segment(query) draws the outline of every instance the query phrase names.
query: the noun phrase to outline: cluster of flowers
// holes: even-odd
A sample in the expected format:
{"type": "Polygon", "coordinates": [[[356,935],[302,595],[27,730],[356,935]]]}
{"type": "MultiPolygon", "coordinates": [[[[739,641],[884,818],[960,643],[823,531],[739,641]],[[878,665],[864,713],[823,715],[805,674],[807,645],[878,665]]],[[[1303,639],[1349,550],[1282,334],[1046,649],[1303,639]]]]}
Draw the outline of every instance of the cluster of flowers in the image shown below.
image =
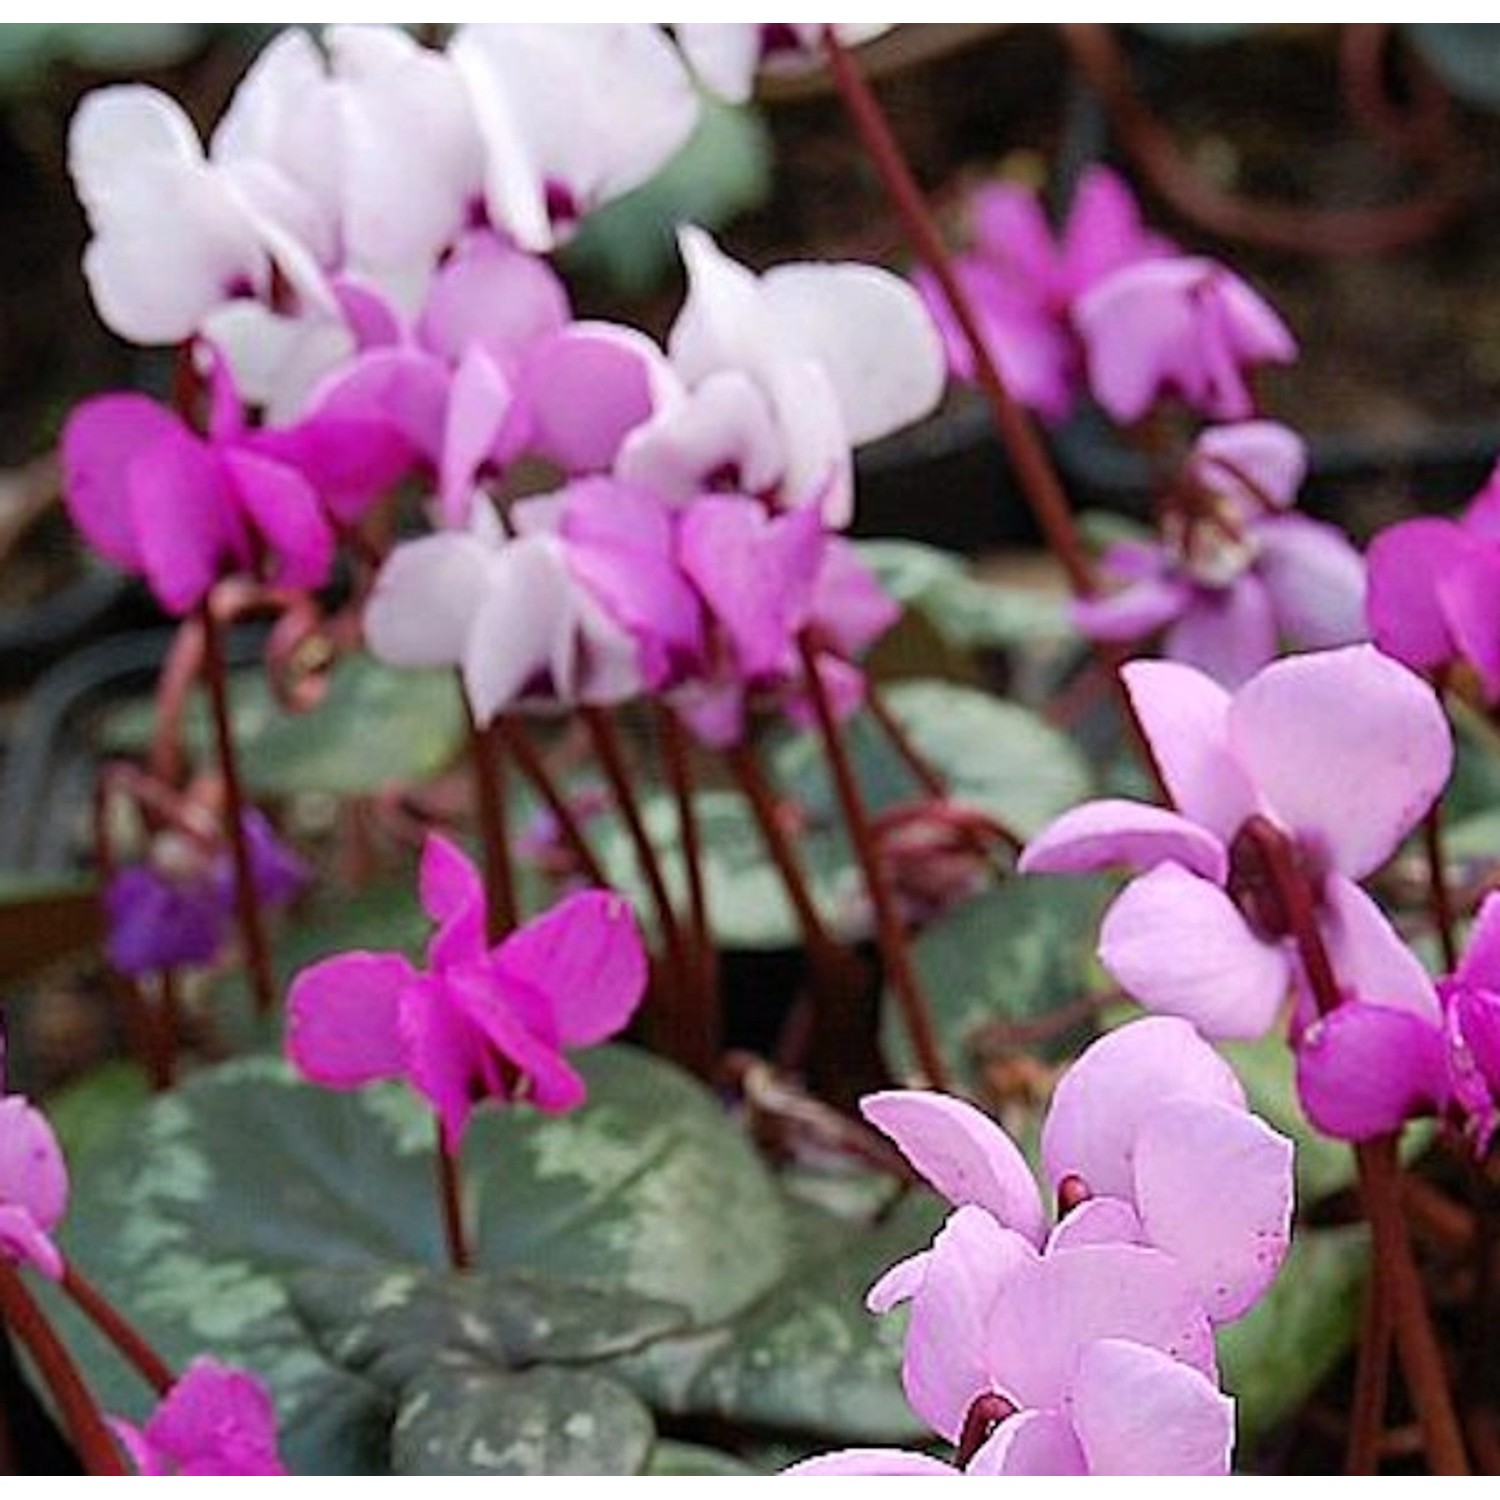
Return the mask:
{"type": "MultiPolygon", "coordinates": [[[[1293,1192],[1291,1143],[1250,1112],[1232,1070],[1185,1020],[1156,1016],[1132,1022],[1091,1045],[1060,1079],[1043,1128],[1040,1157],[1059,1212],[1052,1226],[1027,1161],[1003,1130],[969,1104],[919,1090],[875,1094],[863,1102],[865,1117],[892,1139],[917,1172],[956,1208],[930,1249],[891,1268],[866,1299],[876,1313],[909,1304],[902,1382],[914,1410],[956,1449],[956,1470],[970,1475],[1227,1474],[1234,1434],[1233,1402],[1218,1389],[1213,1329],[1248,1312],[1274,1280],[1289,1243],[1293,1192]]],[[[955,1473],[953,1466],[922,1454],[864,1448],[811,1459],[789,1471],[798,1475],[955,1473]]]]}
{"type": "MultiPolygon", "coordinates": [[[[373,651],[396,665],[458,665],[481,723],[519,701],[601,704],[666,691],[702,737],[721,745],[739,737],[746,698],[804,681],[796,637],[808,630],[830,692],[845,709],[858,701],[860,678],[849,663],[897,612],[837,533],[852,514],[852,447],[924,415],[942,394],[941,350],[916,296],[897,278],[864,266],[785,266],[757,279],[694,229],[682,233],[690,295],[663,351],[635,329],[573,318],[563,285],[543,257],[595,206],[646,179],[687,138],[699,98],[675,44],[657,27],[467,27],[438,52],[391,28],[329,28],[326,58],[303,31],[284,32],[255,63],[204,153],[177,105],[149,88],[122,87],[91,94],[74,120],[70,160],[94,232],[85,265],[102,316],[119,333],[149,343],[192,339],[206,392],[203,432],[140,395],[107,395],[79,407],[63,436],[67,496],[76,522],[103,555],[144,575],[168,611],[190,611],[225,572],[255,570],[274,583],[309,589],[328,581],[338,538],[408,474],[433,491],[434,536],[396,549],[379,577],[365,624],[373,651]],[[547,463],[562,483],[498,516],[487,489],[522,458],[547,463]],[[332,148],[314,167],[299,144],[312,131],[332,148]]],[[[689,28],[683,44],[718,77],[732,28],[689,28]]],[[[774,34],[756,42],[772,52],[797,39],[774,34]]]]}
{"type": "MultiPolygon", "coordinates": [[[[1128,186],[1106,167],[1092,167],[1082,176],[1062,233],[1054,236],[1035,193],[1016,184],[995,184],[976,193],[970,205],[974,248],[956,261],[955,271],[975,310],[990,354],[1015,397],[1053,420],[1070,414],[1084,388],[1118,424],[1137,423],[1170,397],[1213,423],[1199,434],[1158,498],[1159,541],[1115,542],[1099,560],[1109,592],[1074,606],[1074,623],[1096,641],[1142,643],[1165,629],[1162,652],[1235,687],[1275,657],[1282,645],[1319,650],[1365,639],[1363,564],[1339,529],[1291,512],[1307,468],[1302,439],[1279,423],[1259,419],[1246,372],[1261,364],[1293,361],[1296,343],[1276,313],[1239,277],[1215,261],[1187,254],[1146,228],[1128,186]]],[[[917,283],[943,334],[950,368],[961,379],[975,378],[970,349],[935,278],[923,273],[917,283]]]]}

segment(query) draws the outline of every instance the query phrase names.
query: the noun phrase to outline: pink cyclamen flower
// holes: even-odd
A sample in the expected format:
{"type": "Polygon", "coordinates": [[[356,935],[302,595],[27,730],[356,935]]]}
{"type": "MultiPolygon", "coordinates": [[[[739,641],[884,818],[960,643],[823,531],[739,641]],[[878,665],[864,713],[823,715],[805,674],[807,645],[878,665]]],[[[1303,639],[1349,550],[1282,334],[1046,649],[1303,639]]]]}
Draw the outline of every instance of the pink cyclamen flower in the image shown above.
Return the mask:
{"type": "Polygon", "coordinates": [[[1442,708],[1425,682],[1369,645],[1278,660],[1231,694],[1191,667],[1165,662],[1133,662],[1123,669],[1129,695],[1177,812],[1117,799],[1090,803],[1066,813],[1029,843],[1019,865],[1025,871],[1075,873],[1122,865],[1145,871],[1117,897],[1102,923],[1100,959],[1125,990],[1154,1010],[1186,1017],[1211,1037],[1256,1037],[1266,1032],[1277,1018],[1296,972],[1290,935],[1262,899],[1254,855],[1243,835],[1248,820],[1259,814],[1291,841],[1315,897],[1319,930],[1341,987],[1433,1023],[1439,1019],[1426,973],[1358,883],[1385,862],[1442,790],[1452,765],[1452,737],[1442,708]]]}
{"type": "MultiPolygon", "coordinates": [[[[976,191],[969,205],[973,250],[955,258],[954,269],[976,315],[990,355],[1010,390],[1020,402],[1057,421],[1069,415],[1082,382],[1083,358],[1072,316],[1074,302],[1104,277],[1126,265],[1175,253],[1171,243],[1145,230],[1135,198],[1122,178],[1106,167],[1092,166],[1082,176],[1060,235],[1051,230],[1037,192],[1018,184],[996,183],[976,191]]],[[[913,278],[943,338],[949,368],[960,380],[975,380],[972,350],[934,276],[921,270],[913,278]]]]}
{"type": "Polygon", "coordinates": [[[1490,893],[1480,907],[1461,960],[1451,975],[1438,982],[1438,992],[1445,1011],[1456,1102],[1467,1117],[1467,1125],[1478,1155],[1486,1151],[1500,1121],[1500,893],[1490,893]]]}
{"type": "Polygon", "coordinates": [[[109,394],[85,401],[70,415],[61,439],[65,502],[73,520],[96,551],[124,569],[143,574],[163,609],[180,616],[197,606],[216,582],[232,573],[251,572],[288,588],[317,588],[327,581],[335,551],[334,533],[324,510],[336,495],[345,507],[358,508],[354,495],[380,492],[404,467],[404,451],[381,425],[343,419],[273,432],[251,431],[227,366],[215,356],[210,376],[209,432],[201,436],[171,410],[134,393],[109,394]]]}
{"type": "Polygon", "coordinates": [[[1364,564],[1339,528],[1290,512],[1306,470],[1305,446],[1293,431],[1275,422],[1257,421],[1207,429],[1199,436],[1173,488],[1161,499],[1159,543],[1121,542],[1107,548],[1100,562],[1103,576],[1122,585],[1117,591],[1073,604],[1074,624],[1093,639],[1132,643],[1164,631],[1163,655],[1203,670],[1227,687],[1235,687],[1273,660],[1282,644],[1305,651],[1345,645],[1364,639],[1364,564]]]}
{"type": "MultiPolygon", "coordinates": [[[[1140,1243],[1175,1258],[1211,1320],[1222,1323],[1240,1317],[1259,1299],[1276,1275],[1289,1245],[1293,1189],[1291,1143],[1250,1113],[1235,1073],[1186,1021],[1154,1016],[1128,1024],[1088,1047],[1061,1078],[1042,1129],[1042,1161],[1054,1195],[1062,1195],[1068,1209],[1049,1233],[1043,1203],[1029,1166],[1007,1134],[983,1113],[956,1098],[922,1091],[891,1091],[866,1097],[860,1106],[867,1119],[891,1138],[921,1175],[954,1205],[975,1204],[1041,1251],[1085,1243],[1140,1243]]],[[[922,1257],[895,1267],[870,1295],[878,1307],[922,1273],[922,1257]]]]}
{"type": "Polygon", "coordinates": [[[1495,603],[1500,594],[1500,468],[1499,464],[1482,489],[1475,495],[1460,518],[1424,517],[1392,525],[1374,538],[1368,550],[1369,588],[1368,611],[1373,638],[1383,650],[1416,670],[1431,671],[1464,660],[1478,672],[1487,701],[1500,700],[1500,622],[1495,603]]]}
{"type": "MultiPolygon", "coordinates": [[[[927,1253],[920,1282],[912,1287],[902,1384],[914,1409],[946,1440],[960,1445],[960,1459],[967,1474],[1226,1474],[1233,1440],[1233,1403],[1219,1391],[1211,1327],[1172,1257],[1140,1245],[1097,1243],[1054,1246],[1040,1253],[1022,1236],[1004,1228],[986,1211],[973,1205],[958,1208],[927,1253]]],[[[851,1450],[795,1467],[792,1474],[939,1472],[897,1451],[851,1450]]]]}
{"type": "Polygon", "coordinates": [[[1295,339],[1277,314],[1244,281],[1218,263],[1198,256],[1146,260],[1124,267],[1093,286],[1074,305],[1074,320],[1085,349],[1089,387],[1098,403],[1119,423],[1135,423],[1163,398],[1172,395],[1209,418],[1234,422],[1251,416],[1256,407],[1245,381],[1245,371],[1265,363],[1289,363],[1297,357],[1295,339]]]}
{"type": "Polygon", "coordinates": [[[422,970],[399,953],[361,951],[329,958],[300,972],[289,991],[287,1053],[301,1073],[327,1087],[349,1090],[380,1079],[405,1078],[438,1112],[447,1149],[456,1153],[474,1106],[487,1099],[528,1102],[548,1113],[572,1110],[584,1101],[584,1082],[565,1058],[563,1049],[597,1044],[622,1030],[640,1001],[647,980],[644,948],[628,904],[611,892],[589,891],[573,894],[493,947],[486,943],[484,886],[475,867],[455,845],[429,834],[420,867],[421,903],[436,925],[422,970]]]}
{"type": "MultiPolygon", "coordinates": [[[[63,1275],[63,1260],[50,1235],[66,1211],[69,1187],[66,1164],[55,1136],[45,1116],[19,1095],[10,1094],[0,1097],[0,1254],[18,1263],[30,1265],[52,1280],[63,1275]]],[[[0,1067],[4,1055],[0,1046],[0,1067]]]]}
{"type": "Polygon", "coordinates": [[[139,1473],[146,1476],[281,1476],[287,1472],[278,1453],[275,1411],[270,1394],[259,1377],[205,1355],[194,1360],[166,1395],[142,1429],[117,1418],[111,1424],[139,1473]]]}

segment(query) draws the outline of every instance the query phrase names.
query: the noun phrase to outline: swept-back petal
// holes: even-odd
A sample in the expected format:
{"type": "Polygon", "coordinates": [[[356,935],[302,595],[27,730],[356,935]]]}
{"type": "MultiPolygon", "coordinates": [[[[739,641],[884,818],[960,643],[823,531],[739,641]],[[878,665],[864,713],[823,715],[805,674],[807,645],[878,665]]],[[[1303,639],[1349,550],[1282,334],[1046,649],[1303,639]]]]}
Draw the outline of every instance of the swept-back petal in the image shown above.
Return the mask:
{"type": "Polygon", "coordinates": [[[1046,1217],[1032,1172],[1021,1152],[997,1123],[963,1100],[930,1091],[894,1090],[866,1096],[859,1107],[866,1118],[893,1141],[916,1170],[953,1205],[974,1204],[989,1211],[1001,1224],[1039,1246],[1046,1232],[1046,1217]]]}
{"type": "Polygon", "coordinates": [[[1236,754],[1276,818],[1344,874],[1358,880],[1380,866],[1426,811],[1447,780],[1452,764],[1452,737],[1445,714],[1431,688],[1412,672],[1372,646],[1361,645],[1283,659],[1269,666],[1238,693],[1229,712],[1229,739],[1236,754]]]}
{"type": "Polygon", "coordinates": [[[337,1089],[355,1088],[372,1081],[403,1076],[407,1062],[398,1024],[400,996],[419,976],[407,959],[396,953],[353,952],[327,959],[299,972],[288,993],[287,1055],[295,1067],[314,1082],[337,1089]]]}
{"type": "Polygon", "coordinates": [[[1224,843],[1197,823],[1167,810],[1122,799],[1102,799],[1075,807],[1052,822],[1026,845],[1017,867],[1024,873],[1085,873],[1120,865],[1146,870],[1171,861],[1218,885],[1226,878],[1228,859],[1224,843]]]}
{"type": "Polygon", "coordinates": [[[964,1471],[971,1477],[994,1475],[1037,1476],[1082,1476],[1089,1472],[1087,1461],[1069,1417],[1054,1412],[1021,1411],[1003,1421],[964,1471]]]}
{"type": "Polygon", "coordinates": [[[397,547],[383,565],[364,613],[363,630],[372,655],[391,665],[406,667],[456,666],[462,661],[469,636],[491,583],[494,550],[471,534],[454,532],[424,537],[397,547]]]}
{"type": "Polygon", "coordinates": [[[1279,632],[1292,646],[1306,651],[1354,644],[1370,636],[1366,618],[1366,564],[1340,528],[1299,515],[1286,515],[1267,520],[1256,530],[1260,551],[1256,566],[1270,596],[1279,632]]]}
{"type": "Polygon", "coordinates": [[[963,1477],[960,1470],[924,1454],[897,1449],[857,1448],[841,1450],[802,1461],[782,1471],[782,1477],[879,1476],[963,1477]]]}
{"type": "Polygon", "coordinates": [[[1148,1242],[1174,1256],[1188,1273],[1211,1320],[1220,1323],[1240,1317],[1259,1299],[1279,1270],[1290,1243],[1293,1190],[1293,1144],[1245,1109],[1214,1101],[1168,1098],[1140,1124],[1134,1151],[1135,1198],[1148,1242]]]}
{"type": "Polygon", "coordinates": [[[1214,1476],[1227,1475],[1234,1438],[1234,1402],[1201,1374],[1156,1349],[1122,1339],[1107,1338],[1083,1349],[1072,1391],[1072,1418],[1091,1475],[1214,1476]]]}
{"type": "Polygon", "coordinates": [[[1406,1011],[1434,1025],[1440,1021],[1440,1009],[1432,981],[1420,961],[1366,891],[1350,879],[1334,875],[1325,882],[1318,925],[1339,986],[1346,995],[1406,1011]]]}
{"type": "Polygon", "coordinates": [[[1260,1037],[1272,1026],[1286,996],[1291,974],[1289,961],[1281,946],[1259,940],[1224,890],[1175,864],[1162,864],[1131,883],[1106,912],[1101,927],[1099,954],[1102,963],[1126,992],[1152,1010],[1191,1020],[1205,1035],[1216,1039],[1260,1037]]]}
{"type": "Polygon", "coordinates": [[[1134,1156],[1138,1136],[1166,1100],[1185,1099],[1244,1110],[1244,1093],[1232,1069],[1188,1022],[1168,1015],[1135,1020],[1092,1043],[1060,1078],[1041,1135],[1042,1160],[1049,1178],[1056,1185],[1068,1174],[1080,1175],[1093,1193],[1136,1202],[1134,1156]]]}
{"type": "Polygon", "coordinates": [[[1225,687],[1235,689],[1276,657],[1277,627],[1269,591],[1258,577],[1247,571],[1225,589],[1199,591],[1170,628],[1163,641],[1163,651],[1171,659],[1199,669],[1225,687]]]}

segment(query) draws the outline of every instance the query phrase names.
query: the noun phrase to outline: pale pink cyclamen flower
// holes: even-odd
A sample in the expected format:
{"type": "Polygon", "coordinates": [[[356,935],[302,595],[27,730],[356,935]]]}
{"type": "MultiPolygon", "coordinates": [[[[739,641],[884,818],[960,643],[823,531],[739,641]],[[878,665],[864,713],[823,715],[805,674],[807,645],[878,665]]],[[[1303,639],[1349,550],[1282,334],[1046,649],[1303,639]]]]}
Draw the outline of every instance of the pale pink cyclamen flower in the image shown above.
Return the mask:
{"type": "Polygon", "coordinates": [[[1369,589],[1368,610],[1372,636],[1381,649],[1418,671],[1433,671],[1464,660],[1478,673],[1487,701],[1500,700],[1500,617],[1495,604],[1500,595],[1500,468],[1499,464],[1459,518],[1424,517],[1392,525],[1374,538],[1368,550],[1369,589]]]}
{"type": "MultiPolygon", "coordinates": [[[[50,1235],[66,1211],[70,1183],[64,1158],[47,1118],[18,1094],[0,1096],[0,1254],[17,1263],[27,1264],[54,1281],[63,1275],[63,1259],[50,1235]]],[[[0,1039],[0,1072],[4,1067],[4,1043],[0,1039]]]]}
{"type": "Polygon", "coordinates": [[[899,277],[869,265],[788,263],[758,276],[723,254],[703,230],[687,226],[678,233],[689,282],[687,299],[668,337],[671,383],[661,394],[650,418],[624,439],[616,465],[617,475],[678,504],[715,490],[760,497],[777,510],[815,506],[830,529],[843,529],[853,515],[852,449],[917,420],[936,407],[943,390],[942,350],[916,295],[899,277]]]}
{"type": "Polygon", "coordinates": [[[757,72],[777,73],[802,72],[818,68],[824,56],[824,33],[831,30],[843,46],[853,48],[890,30],[889,23],[675,23],[672,32],[692,72],[703,86],[729,103],[740,104],[750,100],[757,72]]]}
{"type": "Polygon", "coordinates": [[[525,1101],[546,1112],[570,1111],[585,1101],[585,1083],[564,1056],[564,1049],[594,1045],[621,1031],[645,992],[647,957],[629,906],[613,892],[589,891],[573,894],[493,947],[486,941],[484,885],[469,858],[444,838],[429,834],[420,865],[420,896],[437,928],[428,945],[426,968],[419,969],[400,953],[360,951],[332,957],[300,971],[288,994],[287,1056],[306,1077],[332,1089],[353,1089],[381,1079],[403,1078],[428,1100],[440,1118],[445,1148],[456,1154],[473,1109],[482,1100],[525,1101]]]}
{"type": "Polygon", "coordinates": [[[281,1476],[287,1472],[278,1453],[275,1412],[270,1394],[258,1376],[203,1355],[191,1362],[142,1428],[116,1418],[111,1424],[140,1476],[281,1476]]]}
{"type": "MultiPolygon", "coordinates": [[[[1084,355],[1073,320],[1073,304],[1088,290],[1121,267],[1174,254],[1175,246],[1145,229],[1136,200],[1124,180],[1107,167],[1092,166],[1082,175],[1061,232],[1054,235],[1036,191],[1018,184],[998,183],[979,189],[969,202],[969,223],[973,249],[954,258],[954,269],[979,321],[988,352],[1014,398],[1051,420],[1060,420],[1071,412],[1083,383],[1084,355]]],[[[942,336],[949,368],[960,380],[976,379],[972,350],[934,276],[920,270],[913,278],[942,336]]]]}
{"type": "Polygon", "coordinates": [[[1359,883],[1383,864],[1440,793],[1453,763],[1451,735],[1441,707],[1427,684],[1368,645],[1278,660],[1232,695],[1192,668],[1166,662],[1134,662],[1123,670],[1130,697],[1178,812],[1115,799],[1087,804],[1066,813],[1031,841],[1019,862],[1025,871],[1075,873],[1123,864],[1143,871],[1111,905],[1101,926],[1100,960],[1127,992],[1153,1010],[1187,1018],[1210,1037],[1257,1037],[1274,1025],[1295,982],[1302,998],[1292,1021],[1305,1105],[1323,1127],[1356,1138],[1379,1132],[1372,1124],[1445,1107],[1451,1085],[1441,1043],[1442,1015],[1427,973],[1359,883]],[[1344,1003],[1318,1017],[1279,904],[1268,893],[1262,859],[1245,826],[1257,815],[1286,839],[1313,895],[1316,923],[1344,1003]]]}
{"type": "MultiPolygon", "coordinates": [[[[1233,1402],[1219,1391],[1211,1326],[1174,1259],[1141,1245],[1103,1242],[1053,1246],[1039,1253],[1025,1237],[1004,1228],[984,1209],[971,1205],[958,1208],[927,1254],[922,1279],[912,1291],[902,1380],[912,1406],[942,1437],[960,1446],[961,1468],[951,1474],[1227,1474],[1233,1439],[1233,1402]]],[[[814,1459],[787,1471],[794,1475],[941,1473],[944,1467],[898,1450],[858,1449],[814,1459]]]]}
{"type": "Polygon", "coordinates": [[[1260,365],[1291,363],[1298,354],[1294,337],[1274,310],[1242,279],[1217,262],[1202,257],[1175,257],[1140,261],[1115,272],[1082,295],[1073,306],[1073,319],[1084,346],[1090,392],[1114,421],[1125,425],[1142,419],[1160,400],[1173,396],[1203,416],[1232,422],[1253,416],[1256,406],[1246,382],[1246,372],[1260,365]]]}
{"type": "MultiPolygon", "coordinates": [[[[1041,1133],[1042,1162],[1053,1193],[1068,1202],[1067,1210],[1052,1229],[1031,1169],[1013,1142],[993,1120],[959,1099],[923,1091],[893,1091],[867,1096],[860,1105],[865,1117],[891,1138],[924,1179],[956,1206],[975,1204],[1044,1253],[1067,1246],[1111,1242],[1148,1245],[1175,1258],[1212,1322],[1232,1321],[1253,1306],[1277,1274],[1289,1244],[1293,1192],[1291,1143],[1250,1113],[1235,1073],[1188,1023],[1175,1017],[1151,1017],[1128,1024],[1089,1046],[1060,1079],[1041,1133]]],[[[923,1255],[889,1271],[869,1296],[872,1307],[882,1311],[926,1273],[923,1255]]]]}
{"type": "Polygon", "coordinates": [[[1301,651],[1345,645],[1364,639],[1364,564],[1340,529],[1292,512],[1306,469],[1305,445],[1292,430],[1268,420],[1209,428],[1199,435],[1173,486],[1159,501],[1160,542],[1117,542],[1100,559],[1101,575],[1118,589],[1073,603],[1073,623],[1093,639],[1134,644],[1165,630],[1161,650],[1167,658],[1197,667],[1227,687],[1236,687],[1275,658],[1283,643],[1301,651]]]}

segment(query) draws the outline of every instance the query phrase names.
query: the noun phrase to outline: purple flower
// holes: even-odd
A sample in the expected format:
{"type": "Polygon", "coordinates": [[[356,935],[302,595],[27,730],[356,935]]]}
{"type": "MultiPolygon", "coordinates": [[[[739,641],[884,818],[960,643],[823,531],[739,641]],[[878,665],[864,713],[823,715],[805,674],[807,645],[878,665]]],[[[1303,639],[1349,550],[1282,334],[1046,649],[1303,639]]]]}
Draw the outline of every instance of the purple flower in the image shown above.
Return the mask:
{"type": "Polygon", "coordinates": [[[1500,593],[1500,469],[1499,465],[1459,519],[1425,517],[1392,525],[1373,539],[1368,552],[1369,586],[1368,614],[1373,636],[1380,648],[1416,670],[1429,671],[1462,660],[1470,664],[1479,675],[1487,701],[1500,700],[1500,626],[1495,602],[1500,593]]]}
{"type": "MultiPolygon", "coordinates": [[[[166,834],[156,841],[153,863],[128,866],[115,875],[104,892],[107,923],[106,954],[112,967],[133,977],[214,960],[228,940],[236,913],[236,881],[232,857],[226,848],[208,854],[181,837],[166,834]]],[[[276,836],[268,820],[256,809],[247,810],[243,819],[257,901],[265,908],[285,905],[307,885],[311,873],[303,860],[276,836]]]]}
{"type": "Polygon", "coordinates": [[[597,1044],[623,1029],[640,1000],[647,980],[645,951],[628,905],[613,893],[586,891],[569,897],[492,948],[485,941],[485,892],[476,868],[453,844],[429,834],[420,868],[421,904],[438,927],[428,945],[427,966],[420,970],[399,953],[361,951],[329,958],[300,972],[288,995],[287,1055],[305,1076],[327,1087],[349,1090],[380,1079],[405,1078],[438,1112],[447,1149],[456,1153],[474,1106],[485,1100],[526,1101],[549,1113],[574,1109],[584,1101],[584,1082],[564,1057],[564,1048],[597,1044]]]}
{"type": "Polygon", "coordinates": [[[1122,987],[1150,1008],[1190,1019],[1211,1037],[1259,1037],[1275,1022],[1296,971],[1289,932],[1264,892],[1242,830],[1254,814],[1265,818],[1291,841],[1316,899],[1318,927],[1341,986],[1432,1022],[1438,1019],[1427,974],[1358,883],[1385,862],[1445,785],[1452,763],[1452,740],[1443,711],[1427,684],[1368,645],[1278,660],[1232,695],[1193,668],[1165,662],[1134,662],[1124,668],[1125,683],[1177,812],[1119,800],[1088,803],[1063,815],[1028,844],[1020,864],[1027,871],[1073,873],[1121,864],[1146,871],[1128,885],[1104,916],[1100,958],[1122,987]]]}
{"type": "Polygon", "coordinates": [[[43,1114],[18,1095],[0,1096],[0,1253],[13,1261],[30,1265],[49,1278],[56,1280],[63,1275],[63,1260],[50,1235],[66,1211],[69,1185],[66,1163],[51,1127],[43,1114]]]}
{"type": "Polygon", "coordinates": [[[1304,650],[1351,644],[1364,638],[1364,567],[1357,552],[1337,528],[1289,512],[1305,471],[1305,449],[1293,431],[1273,422],[1259,421],[1209,429],[1200,435],[1174,487],[1162,500],[1160,543],[1118,542],[1101,559],[1103,575],[1124,585],[1116,592],[1075,602],[1071,615],[1082,632],[1101,641],[1137,642],[1165,629],[1163,652],[1168,658],[1197,667],[1228,687],[1236,687],[1273,659],[1282,643],[1304,650]]]}
{"type": "MultiPolygon", "coordinates": [[[[861,1104],[864,1116],[891,1138],[921,1175],[954,1205],[976,1204],[1038,1249],[1111,1242],[1147,1244],[1175,1258],[1213,1322],[1232,1321],[1250,1308],[1276,1275],[1289,1243],[1292,1202],[1291,1144],[1249,1112],[1240,1085],[1228,1065],[1187,1023],[1168,1016],[1132,1022],[1091,1045],[1061,1078],[1042,1129],[1042,1161],[1054,1194],[1064,1194],[1071,1206],[1051,1232],[1031,1170],[1010,1138],[989,1118],[957,1098],[919,1091],[895,1091],[868,1096],[861,1104]]],[[[883,1306],[919,1272],[920,1259],[896,1267],[871,1293],[872,1305],[883,1306]]]]}
{"type": "Polygon", "coordinates": [[[1128,265],[1094,285],[1074,304],[1074,320],[1085,349],[1089,386],[1097,402],[1119,423],[1133,423],[1145,415],[1157,401],[1171,394],[1209,418],[1234,421],[1251,416],[1256,408],[1245,382],[1245,371],[1264,363],[1289,363],[1296,357],[1296,341],[1276,313],[1240,278],[1216,262],[1195,256],[1141,261],[1128,265]]]}
{"type": "Polygon", "coordinates": [[[277,1449],[275,1410],[268,1390],[256,1376],[205,1355],[194,1360],[166,1395],[142,1429],[117,1418],[111,1424],[141,1476],[280,1476],[286,1473],[277,1449]]]}

